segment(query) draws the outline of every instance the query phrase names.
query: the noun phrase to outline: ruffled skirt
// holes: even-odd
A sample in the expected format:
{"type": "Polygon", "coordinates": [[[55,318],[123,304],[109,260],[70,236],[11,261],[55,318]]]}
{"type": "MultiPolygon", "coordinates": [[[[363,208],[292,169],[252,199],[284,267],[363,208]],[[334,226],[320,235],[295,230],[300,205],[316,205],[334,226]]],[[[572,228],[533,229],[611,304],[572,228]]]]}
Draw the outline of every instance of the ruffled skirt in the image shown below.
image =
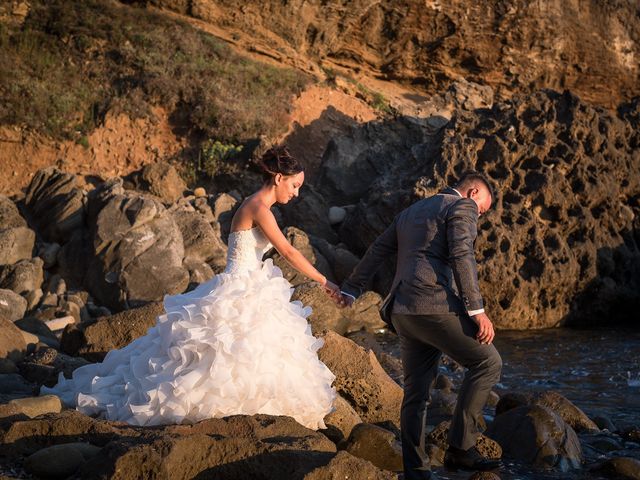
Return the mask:
{"type": "Polygon", "coordinates": [[[324,342],[313,336],[307,319],[312,309],[290,299],[293,289],[269,259],[256,270],[239,273],[222,273],[188,293],[164,297],[165,313],[157,318],[157,323],[143,336],[121,349],[109,352],[102,363],[87,365],[75,370],[71,379],[65,379],[60,373],[59,383],[53,388],[42,387],[42,393],[57,394],[64,403],[84,413],[138,425],[152,425],[196,422],[204,419],[239,414],[289,415],[311,429],[324,428],[323,418],[331,411],[336,394],[331,385],[336,376],[318,359],[317,352],[324,342]]]}

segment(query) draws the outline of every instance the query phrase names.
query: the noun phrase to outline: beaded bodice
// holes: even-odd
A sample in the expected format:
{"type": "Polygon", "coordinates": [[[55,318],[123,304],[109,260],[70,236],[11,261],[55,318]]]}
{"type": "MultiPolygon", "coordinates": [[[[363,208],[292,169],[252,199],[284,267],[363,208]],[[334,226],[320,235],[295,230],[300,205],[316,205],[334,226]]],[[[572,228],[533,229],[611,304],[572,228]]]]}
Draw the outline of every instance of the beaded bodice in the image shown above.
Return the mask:
{"type": "Polygon", "coordinates": [[[229,234],[228,242],[227,263],[224,273],[238,273],[242,271],[251,271],[260,268],[264,253],[269,250],[272,246],[259,227],[255,227],[251,229],[236,231],[229,234]]]}

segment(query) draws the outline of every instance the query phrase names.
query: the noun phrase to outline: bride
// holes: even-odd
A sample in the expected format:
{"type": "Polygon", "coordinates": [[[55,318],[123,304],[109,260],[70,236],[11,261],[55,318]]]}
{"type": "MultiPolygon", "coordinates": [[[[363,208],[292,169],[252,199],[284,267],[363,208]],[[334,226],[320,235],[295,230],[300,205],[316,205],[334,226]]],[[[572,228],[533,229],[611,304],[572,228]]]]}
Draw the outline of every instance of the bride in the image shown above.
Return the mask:
{"type": "Polygon", "coordinates": [[[143,336],[121,349],[108,352],[102,363],[86,365],[75,370],[71,379],[66,379],[60,374],[58,384],[52,388],[42,387],[41,393],[57,394],[64,403],[84,413],[138,425],[152,425],[196,422],[202,419],[240,414],[288,415],[311,429],[325,428],[323,419],[331,410],[336,394],[331,385],[335,376],[318,358],[316,352],[324,342],[314,337],[306,320],[312,310],[298,302],[290,302],[292,287],[271,260],[262,261],[263,254],[273,246],[294,268],[322,285],[335,301],[340,302],[340,290],[319,272],[287,240],[280,230],[270,209],[275,203],[285,204],[298,194],[304,179],[303,167],[282,147],[274,147],[264,154],[260,162],[265,179],[261,188],[242,203],[233,217],[228,243],[227,265],[225,271],[190,292],[164,298],[165,314],[159,316],[155,325],[143,336]]]}

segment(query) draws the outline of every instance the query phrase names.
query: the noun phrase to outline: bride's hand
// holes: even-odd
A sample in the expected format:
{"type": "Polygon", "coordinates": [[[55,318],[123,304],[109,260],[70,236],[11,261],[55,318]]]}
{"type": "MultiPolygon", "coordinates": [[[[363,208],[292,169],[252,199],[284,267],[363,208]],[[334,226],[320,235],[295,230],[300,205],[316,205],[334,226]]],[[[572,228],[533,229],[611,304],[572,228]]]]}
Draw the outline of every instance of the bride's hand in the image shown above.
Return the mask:
{"type": "Polygon", "coordinates": [[[332,282],[328,280],[326,280],[325,285],[324,283],[323,287],[328,295],[333,298],[336,302],[341,301],[341,295],[340,290],[338,286],[332,282]]]}

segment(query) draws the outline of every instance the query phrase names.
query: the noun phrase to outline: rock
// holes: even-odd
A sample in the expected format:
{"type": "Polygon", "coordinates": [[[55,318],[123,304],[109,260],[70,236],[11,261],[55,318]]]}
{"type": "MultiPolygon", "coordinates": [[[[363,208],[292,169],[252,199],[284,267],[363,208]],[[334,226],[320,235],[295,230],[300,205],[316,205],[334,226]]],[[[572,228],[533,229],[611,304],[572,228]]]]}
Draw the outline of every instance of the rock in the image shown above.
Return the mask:
{"type": "Polygon", "coordinates": [[[43,243],[38,246],[38,255],[43,261],[43,268],[46,270],[56,266],[57,262],[57,257],[61,247],[58,243],[43,243]]]}
{"type": "Polygon", "coordinates": [[[356,479],[379,480],[394,480],[398,478],[396,474],[378,469],[370,462],[352,455],[344,451],[340,451],[327,465],[315,468],[304,476],[302,480],[335,480],[356,479]]]}
{"type": "Polygon", "coordinates": [[[205,262],[210,262],[215,266],[224,268],[226,261],[227,248],[215,231],[213,227],[197,212],[193,210],[179,209],[171,213],[183,237],[184,251],[184,257],[194,261],[205,262]]]}
{"type": "Polygon", "coordinates": [[[7,358],[0,358],[0,374],[16,373],[18,370],[16,365],[15,362],[7,358]]]}
{"type": "Polygon", "coordinates": [[[346,211],[343,207],[332,206],[329,210],[328,217],[329,215],[329,224],[334,225],[341,223],[345,219],[346,215],[346,211]]]}
{"type": "Polygon", "coordinates": [[[85,282],[91,295],[101,303],[115,310],[121,310],[142,305],[151,301],[159,301],[167,294],[176,294],[184,291],[188,284],[189,275],[182,265],[184,249],[181,233],[173,218],[161,203],[150,197],[130,193],[126,195],[116,195],[106,199],[106,205],[98,212],[93,230],[93,254],[85,282]]]}
{"type": "Polygon", "coordinates": [[[79,367],[90,363],[82,358],[69,356],[59,352],[55,348],[47,347],[41,347],[34,352],[26,356],[19,364],[19,370],[21,375],[28,380],[37,384],[52,387],[57,384],[59,374],[62,373],[65,377],[70,378],[74,370],[79,367]]]}
{"type": "Polygon", "coordinates": [[[73,316],[64,316],[66,317],[56,318],[45,322],[46,326],[53,332],[60,331],[64,329],[67,325],[71,324],[76,323],[76,321],[73,316]]]}
{"type": "Polygon", "coordinates": [[[28,457],[25,462],[25,466],[28,471],[36,476],[48,478],[66,478],[71,475],[85,462],[96,455],[102,449],[88,443],[78,442],[56,445],[42,449],[28,457]]]}
{"type": "Polygon", "coordinates": [[[359,258],[349,251],[341,244],[335,246],[323,239],[315,236],[310,236],[311,243],[315,250],[325,257],[335,277],[337,283],[340,284],[349,276],[359,261],[359,258]]]}
{"type": "Polygon", "coordinates": [[[15,326],[12,322],[0,316],[0,358],[4,359],[5,358],[15,362],[19,361],[24,355],[27,349],[27,345],[20,329],[15,326]]]}
{"type": "Polygon", "coordinates": [[[4,195],[0,195],[0,229],[8,229],[20,227],[26,227],[27,223],[20,213],[13,201],[4,195]]]}
{"type": "Polygon", "coordinates": [[[39,288],[28,292],[23,296],[27,301],[27,311],[33,310],[39,303],[43,295],[43,291],[39,288]]]}
{"type": "Polygon", "coordinates": [[[492,472],[475,472],[470,477],[469,475],[468,480],[500,480],[500,477],[496,474],[492,472]]]}
{"type": "Polygon", "coordinates": [[[202,187],[198,187],[196,188],[195,188],[193,194],[194,192],[195,197],[198,198],[206,197],[207,195],[206,190],[202,187]]]}
{"type": "Polygon", "coordinates": [[[438,374],[434,382],[433,388],[446,391],[447,392],[451,392],[454,387],[452,380],[447,376],[442,374],[438,374]]]}
{"type": "Polygon", "coordinates": [[[31,397],[35,392],[35,385],[28,383],[21,375],[13,373],[14,374],[0,374],[0,391],[4,394],[16,394],[22,396],[26,395],[31,397]]]}
{"type": "Polygon", "coordinates": [[[68,239],[73,231],[82,227],[84,221],[86,197],[83,191],[76,186],[76,175],[65,173],[53,167],[37,171],[27,189],[25,199],[25,205],[37,227],[38,231],[47,241],[62,243],[68,239]]]}
{"type": "Polygon", "coordinates": [[[363,329],[369,332],[374,332],[382,328],[386,327],[386,323],[382,320],[379,310],[382,304],[382,299],[378,293],[368,291],[356,299],[350,308],[346,308],[341,310],[348,321],[348,325],[346,328],[346,333],[358,331],[363,329]]]}
{"type": "Polygon", "coordinates": [[[399,427],[399,416],[403,393],[401,388],[386,374],[380,365],[373,351],[367,351],[350,340],[345,338],[334,332],[329,331],[320,336],[324,339],[324,345],[318,352],[320,360],[336,375],[334,386],[340,395],[346,399],[365,422],[374,423],[389,420],[399,427]]]}
{"type": "Polygon", "coordinates": [[[162,302],[155,302],[147,305],[118,313],[107,317],[103,317],[90,325],[70,326],[65,329],[61,342],[61,349],[66,353],[73,356],[80,356],[90,361],[102,361],[107,352],[124,347],[137,338],[145,334],[150,327],[154,326],[158,315],[164,314],[164,308],[162,302]]]}
{"type": "Polygon", "coordinates": [[[621,480],[640,480],[640,460],[628,457],[617,457],[608,460],[597,469],[601,473],[603,473],[609,477],[621,480]]]}
{"type": "Polygon", "coordinates": [[[93,254],[89,232],[83,229],[74,231],[68,240],[60,249],[57,256],[58,272],[68,283],[71,288],[84,289],[85,279],[88,274],[89,267],[89,262],[93,254]]]}
{"type": "Polygon", "coordinates": [[[334,405],[335,410],[326,416],[324,421],[328,428],[334,427],[337,431],[337,434],[332,436],[330,434],[324,433],[336,444],[340,441],[348,438],[353,428],[358,424],[362,423],[362,419],[349,403],[342,396],[337,395],[334,405]]]}
{"type": "Polygon", "coordinates": [[[187,187],[185,183],[179,175],[175,168],[169,164],[164,162],[158,162],[144,167],[139,178],[140,181],[138,187],[146,190],[152,194],[160,198],[165,204],[170,204],[181,198],[187,187]]]}
{"type": "Polygon", "coordinates": [[[430,393],[430,399],[428,409],[427,420],[428,424],[436,425],[440,423],[451,419],[455,410],[457,399],[457,394],[449,391],[444,390],[432,389],[430,393]]]}
{"type": "Polygon", "coordinates": [[[50,330],[45,321],[43,321],[34,316],[29,316],[15,322],[15,325],[23,331],[30,333],[40,338],[45,337],[53,340],[57,339],[56,335],[50,330]]]}
{"type": "Polygon", "coordinates": [[[617,429],[609,417],[600,415],[593,418],[593,422],[596,424],[599,429],[606,430],[613,432],[617,431],[617,429]]]}
{"type": "MultiPolygon", "coordinates": [[[[443,465],[445,452],[449,445],[448,440],[448,434],[450,425],[450,421],[443,421],[436,426],[427,436],[426,443],[432,447],[430,450],[430,458],[432,465],[437,466],[443,465]]],[[[502,449],[498,443],[490,438],[481,434],[476,441],[476,447],[481,454],[489,458],[502,458],[502,449]]]]}
{"type": "MultiPolygon", "coordinates": [[[[474,169],[484,173],[495,186],[495,222],[489,215],[480,219],[476,250],[478,254],[480,287],[487,301],[487,309],[496,312],[497,328],[531,329],[569,324],[580,325],[602,322],[602,318],[616,318],[618,322],[634,322],[640,305],[640,269],[637,262],[639,239],[635,232],[640,207],[627,200],[640,193],[640,179],[632,174],[640,169],[640,157],[633,152],[640,101],[635,99],[618,108],[619,113],[596,109],[569,92],[540,91],[532,95],[517,95],[490,108],[458,112],[436,135],[431,126],[405,118],[355,129],[331,140],[325,152],[321,175],[317,183],[320,194],[335,204],[359,203],[340,226],[340,239],[355,254],[360,256],[403,208],[457,179],[463,170],[474,169]],[[587,206],[577,198],[583,195],[594,200],[587,206]],[[577,193],[567,202],[566,191],[577,193]],[[540,284],[554,287],[540,289],[540,284]]],[[[392,259],[381,265],[373,290],[385,295],[395,267],[392,259]]]]}
{"type": "Polygon", "coordinates": [[[375,336],[371,332],[364,330],[348,334],[348,338],[367,350],[372,350],[386,373],[397,383],[401,386],[403,385],[403,374],[402,361],[398,358],[385,352],[378,343],[375,336]]]}
{"type": "Polygon", "coordinates": [[[587,416],[584,412],[563,396],[554,391],[546,391],[533,394],[507,394],[501,398],[496,407],[496,416],[512,408],[523,405],[538,405],[550,408],[574,429],[578,432],[594,430],[598,430],[597,425],[591,420],[587,416]]]}
{"type": "Polygon", "coordinates": [[[0,316],[10,321],[15,321],[24,317],[24,314],[27,308],[27,301],[21,296],[8,289],[0,289],[0,316]]]}
{"type": "Polygon", "coordinates": [[[402,471],[403,467],[402,460],[402,449],[394,434],[380,427],[366,423],[360,423],[354,427],[348,439],[344,445],[344,450],[355,456],[369,461],[379,468],[391,471],[402,471]]]}
{"type": "Polygon", "coordinates": [[[35,240],[35,232],[26,227],[0,228],[0,265],[10,265],[22,260],[31,259],[35,240]]]}
{"type": "Polygon", "coordinates": [[[21,295],[26,295],[30,292],[40,289],[44,278],[43,267],[43,262],[39,257],[27,260],[22,260],[12,265],[7,265],[0,268],[0,288],[12,290],[14,292],[21,295]]]}
{"type": "Polygon", "coordinates": [[[349,323],[347,318],[343,314],[343,310],[328,296],[323,287],[315,282],[301,283],[296,287],[291,298],[292,301],[300,301],[304,305],[310,307],[312,311],[311,315],[307,319],[312,328],[312,332],[316,334],[325,330],[331,330],[343,335],[347,332],[349,323]]]}
{"type": "Polygon", "coordinates": [[[505,457],[512,458],[542,468],[555,468],[564,472],[574,468],[580,468],[582,460],[582,452],[578,438],[574,431],[562,418],[547,407],[536,405],[525,405],[507,411],[496,416],[486,433],[491,438],[497,441],[503,449],[505,457]]]}
{"type": "Polygon", "coordinates": [[[23,398],[9,401],[9,404],[16,408],[21,413],[31,418],[48,413],[58,413],[62,411],[62,405],[60,399],[54,395],[46,395],[44,396],[23,398]]]}
{"type": "Polygon", "coordinates": [[[227,193],[221,193],[214,197],[210,202],[211,209],[212,209],[215,222],[219,224],[223,241],[227,242],[233,215],[239,205],[239,198],[227,193]]]}
{"type": "Polygon", "coordinates": [[[302,187],[300,196],[294,199],[287,204],[281,206],[285,220],[285,225],[292,225],[304,231],[327,240],[333,244],[338,240],[338,236],[331,226],[328,215],[329,211],[329,206],[324,199],[311,185],[306,184],[302,187]]]}
{"type": "Polygon", "coordinates": [[[70,438],[100,446],[104,446],[111,440],[117,437],[119,431],[128,432],[132,436],[137,436],[134,431],[124,425],[120,431],[109,422],[93,419],[75,410],[65,410],[56,414],[50,414],[30,419],[26,418],[16,421],[0,421],[0,457],[5,457],[30,455],[44,448],[54,445],[68,443],[70,438]]]}
{"type": "MultiPolygon", "coordinates": [[[[288,241],[312,264],[316,265],[317,261],[315,252],[308,237],[305,232],[294,227],[286,227],[283,232],[288,241]]],[[[309,282],[309,278],[299,272],[289,264],[287,260],[280,255],[277,251],[274,251],[272,257],[274,264],[281,269],[284,277],[295,287],[301,284],[309,282]]]]}
{"type": "Polygon", "coordinates": [[[208,263],[201,262],[190,259],[185,259],[183,265],[188,271],[190,276],[189,279],[190,289],[204,282],[209,280],[215,276],[215,272],[208,263]]]}

